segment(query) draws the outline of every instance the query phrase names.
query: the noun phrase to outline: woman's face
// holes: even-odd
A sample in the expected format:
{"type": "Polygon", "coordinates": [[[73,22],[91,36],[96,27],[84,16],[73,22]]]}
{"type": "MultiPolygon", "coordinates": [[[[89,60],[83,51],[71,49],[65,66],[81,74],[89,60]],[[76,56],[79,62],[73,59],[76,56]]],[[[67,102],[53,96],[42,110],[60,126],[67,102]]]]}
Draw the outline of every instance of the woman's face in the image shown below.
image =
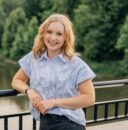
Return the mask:
{"type": "Polygon", "coordinates": [[[44,42],[47,48],[48,52],[53,52],[58,54],[61,53],[62,49],[62,47],[65,41],[64,28],[63,24],[62,24],[59,22],[54,22],[50,23],[50,24],[47,30],[46,29],[46,33],[44,37],[44,42]]]}

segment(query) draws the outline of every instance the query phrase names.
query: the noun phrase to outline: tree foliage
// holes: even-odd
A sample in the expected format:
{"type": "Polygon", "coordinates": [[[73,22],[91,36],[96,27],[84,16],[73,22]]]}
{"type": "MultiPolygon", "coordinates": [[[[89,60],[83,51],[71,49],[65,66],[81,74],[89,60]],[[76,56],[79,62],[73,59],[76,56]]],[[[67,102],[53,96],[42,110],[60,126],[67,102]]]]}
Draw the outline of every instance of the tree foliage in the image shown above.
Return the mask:
{"type": "Polygon", "coordinates": [[[21,25],[25,25],[27,21],[27,19],[26,19],[24,10],[21,8],[17,8],[11,12],[9,16],[6,20],[5,26],[4,27],[4,31],[2,39],[2,46],[5,51],[4,50],[4,55],[8,57],[9,57],[11,48],[12,48],[14,40],[15,40],[15,34],[17,31],[19,26],[21,25]]]}
{"type": "Polygon", "coordinates": [[[26,25],[26,26],[21,25],[19,26],[15,35],[15,36],[12,48],[11,49],[10,55],[12,59],[17,60],[21,57],[21,55],[25,54],[32,50],[33,42],[34,42],[34,38],[37,32],[38,26],[36,17],[32,17],[31,21],[27,24],[26,25]]]}
{"type": "Polygon", "coordinates": [[[118,37],[119,29],[119,28],[121,21],[119,18],[120,11],[123,5],[120,0],[113,1],[109,0],[104,1],[102,0],[94,0],[96,1],[90,0],[82,0],[82,2],[80,6],[75,10],[76,12],[75,16],[76,30],[78,38],[78,49],[80,45],[84,50],[84,56],[86,56],[86,57],[96,61],[109,60],[114,60],[121,59],[123,53],[115,48],[115,44],[118,37]]]}
{"type": "Polygon", "coordinates": [[[117,41],[116,48],[120,50],[124,50],[124,58],[122,64],[122,68],[123,72],[127,74],[128,72],[126,71],[128,68],[128,16],[127,16],[125,21],[120,30],[120,34],[118,40],[117,41]]]}
{"type": "Polygon", "coordinates": [[[15,59],[16,60],[29,51],[30,51],[33,45],[34,38],[37,32],[39,25],[50,15],[54,13],[60,13],[68,15],[73,23],[73,28],[75,32],[76,38],[76,50],[80,52],[84,58],[95,61],[100,61],[123,60],[122,64],[124,64],[126,70],[128,55],[128,33],[128,17],[128,1],[126,0],[78,0],[80,1],[68,0],[24,0],[21,1],[17,0],[10,0],[12,1],[4,0],[0,0],[0,34],[1,38],[0,43],[0,52],[3,52],[3,55],[9,58],[15,59]]]}
{"type": "MultiPolygon", "coordinates": [[[[1,36],[2,37],[4,30],[4,27],[6,19],[9,15],[11,11],[18,7],[22,7],[23,6],[21,1],[15,0],[7,1],[9,0],[0,0],[0,38],[1,36]]],[[[1,43],[2,45],[2,40],[1,42],[2,39],[3,38],[0,39],[0,48],[2,47],[1,43]]]]}

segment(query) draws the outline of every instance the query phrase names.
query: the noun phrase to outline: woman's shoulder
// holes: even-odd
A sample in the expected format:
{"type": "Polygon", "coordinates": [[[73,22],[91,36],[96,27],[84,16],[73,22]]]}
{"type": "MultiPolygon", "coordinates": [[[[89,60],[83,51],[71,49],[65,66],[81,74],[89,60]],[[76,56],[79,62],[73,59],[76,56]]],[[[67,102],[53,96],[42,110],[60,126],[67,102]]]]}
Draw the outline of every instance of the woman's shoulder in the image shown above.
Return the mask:
{"type": "Polygon", "coordinates": [[[31,50],[30,52],[29,52],[21,57],[22,58],[18,60],[29,60],[30,61],[34,59],[34,56],[31,50]]]}
{"type": "Polygon", "coordinates": [[[81,66],[85,66],[86,64],[86,62],[79,56],[73,56],[71,62],[74,64],[81,66]]]}
{"type": "Polygon", "coordinates": [[[72,57],[72,61],[75,62],[84,63],[85,61],[79,56],[76,55],[72,57]]]}
{"type": "Polygon", "coordinates": [[[34,57],[33,52],[31,51],[29,52],[22,57],[33,58],[34,57]]]}

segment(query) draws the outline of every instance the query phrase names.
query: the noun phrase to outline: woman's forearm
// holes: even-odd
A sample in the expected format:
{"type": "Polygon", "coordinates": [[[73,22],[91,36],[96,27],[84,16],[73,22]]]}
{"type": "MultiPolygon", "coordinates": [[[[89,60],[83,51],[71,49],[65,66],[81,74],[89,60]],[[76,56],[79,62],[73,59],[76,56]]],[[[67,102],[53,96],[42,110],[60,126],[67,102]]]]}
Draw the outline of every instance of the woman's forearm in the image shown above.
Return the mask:
{"type": "Polygon", "coordinates": [[[26,84],[27,83],[23,81],[18,79],[16,79],[12,81],[12,85],[13,89],[14,89],[22,93],[25,93],[25,89],[29,86],[26,84]]]}
{"type": "Polygon", "coordinates": [[[88,107],[94,104],[95,102],[95,97],[91,97],[90,95],[86,94],[81,94],[81,95],[69,98],[65,98],[63,99],[61,98],[55,99],[55,107],[60,107],[64,108],[71,109],[83,108],[88,107]]]}
{"type": "Polygon", "coordinates": [[[23,93],[25,93],[25,89],[29,86],[25,83],[28,81],[28,78],[24,71],[20,68],[13,78],[12,82],[12,86],[14,90],[15,89],[20,92],[23,93]]]}

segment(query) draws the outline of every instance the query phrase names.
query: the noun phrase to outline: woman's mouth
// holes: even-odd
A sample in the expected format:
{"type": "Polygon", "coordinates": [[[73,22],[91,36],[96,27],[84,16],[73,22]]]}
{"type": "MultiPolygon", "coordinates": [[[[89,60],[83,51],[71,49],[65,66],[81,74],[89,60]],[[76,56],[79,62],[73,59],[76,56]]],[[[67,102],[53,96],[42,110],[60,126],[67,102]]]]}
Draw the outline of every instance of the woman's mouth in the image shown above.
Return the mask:
{"type": "Polygon", "coordinates": [[[57,42],[49,42],[50,45],[57,45],[57,42]]]}

